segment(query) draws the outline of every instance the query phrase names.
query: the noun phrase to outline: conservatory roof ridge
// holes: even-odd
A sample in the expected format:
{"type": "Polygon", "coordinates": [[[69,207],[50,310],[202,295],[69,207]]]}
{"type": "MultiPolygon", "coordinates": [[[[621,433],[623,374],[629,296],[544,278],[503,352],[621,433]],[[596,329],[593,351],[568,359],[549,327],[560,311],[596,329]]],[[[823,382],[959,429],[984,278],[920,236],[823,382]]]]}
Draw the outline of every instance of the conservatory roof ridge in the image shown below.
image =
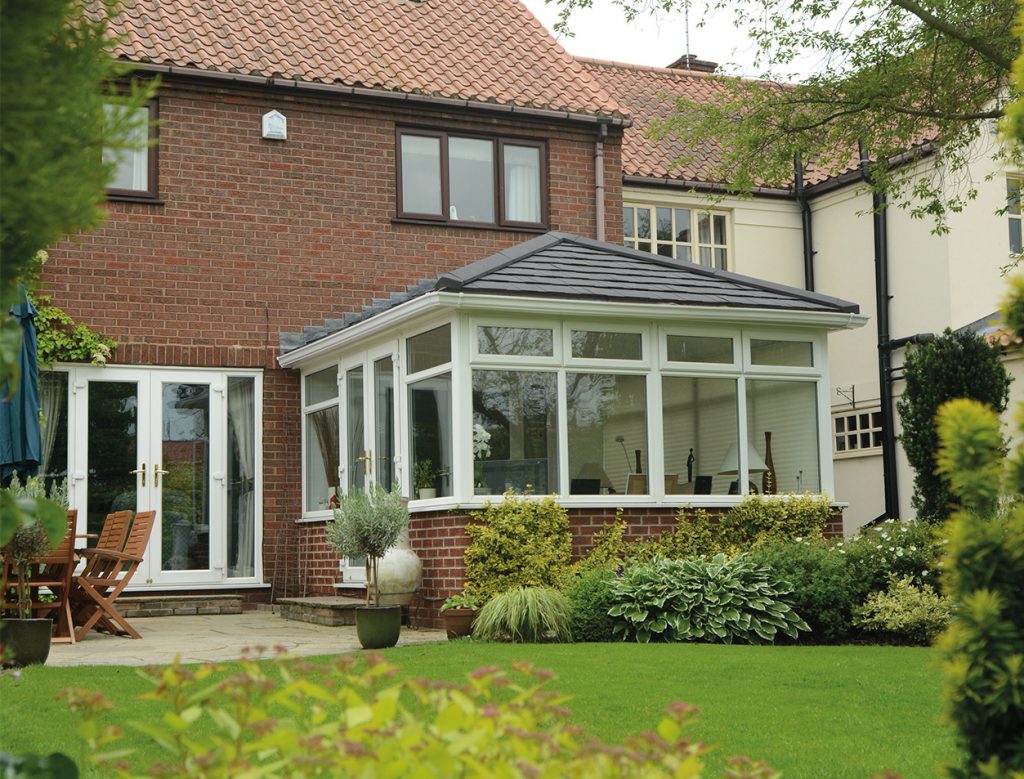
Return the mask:
{"type": "Polygon", "coordinates": [[[399,292],[382,294],[360,309],[306,328],[302,333],[280,333],[281,353],[289,353],[418,300],[449,293],[461,295],[601,301],[610,304],[647,304],[710,309],[758,309],[786,314],[842,314],[859,318],[859,305],[845,300],[736,273],[654,255],[631,248],[553,230],[432,279],[424,279],[399,292]]]}

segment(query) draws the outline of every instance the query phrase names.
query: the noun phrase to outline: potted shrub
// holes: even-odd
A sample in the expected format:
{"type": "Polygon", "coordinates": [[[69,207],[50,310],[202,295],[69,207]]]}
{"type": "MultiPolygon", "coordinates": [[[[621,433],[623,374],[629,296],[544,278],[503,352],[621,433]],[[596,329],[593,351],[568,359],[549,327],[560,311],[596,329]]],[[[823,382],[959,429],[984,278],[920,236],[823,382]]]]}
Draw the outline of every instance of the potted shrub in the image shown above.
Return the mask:
{"type": "Polygon", "coordinates": [[[472,625],[481,604],[478,596],[464,592],[447,598],[441,608],[441,614],[448,639],[465,638],[471,634],[472,625]]]}
{"type": "Polygon", "coordinates": [[[401,606],[380,606],[379,561],[395,544],[408,524],[408,508],[396,485],[391,491],[373,483],[368,491],[352,490],[346,495],[339,496],[333,519],[326,523],[327,539],[341,555],[349,557],[365,556],[368,582],[366,606],[356,609],[357,634],[364,649],[374,649],[394,646],[398,641],[401,625],[401,606]],[[374,606],[369,605],[372,593],[374,606]]]}
{"type": "MultiPolygon", "coordinates": [[[[50,650],[52,630],[52,618],[33,618],[31,590],[29,584],[30,561],[49,554],[64,537],[67,525],[64,507],[58,503],[67,493],[56,488],[50,500],[46,500],[41,480],[31,478],[23,487],[15,477],[10,488],[0,491],[1,510],[9,517],[16,517],[19,524],[10,540],[0,551],[5,570],[9,564],[15,571],[17,597],[17,618],[4,617],[0,623],[0,656],[5,664],[20,666],[45,663],[50,650]]],[[[5,590],[10,584],[6,579],[3,583],[5,590]]],[[[0,596],[6,598],[6,590],[0,596]]]]}
{"type": "Polygon", "coordinates": [[[433,466],[432,460],[427,458],[417,461],[414,470],[414,477],[417,490],[417,494],[420,499],[431,499],[437,497],[436,482],[437,473],[433,466]]]}

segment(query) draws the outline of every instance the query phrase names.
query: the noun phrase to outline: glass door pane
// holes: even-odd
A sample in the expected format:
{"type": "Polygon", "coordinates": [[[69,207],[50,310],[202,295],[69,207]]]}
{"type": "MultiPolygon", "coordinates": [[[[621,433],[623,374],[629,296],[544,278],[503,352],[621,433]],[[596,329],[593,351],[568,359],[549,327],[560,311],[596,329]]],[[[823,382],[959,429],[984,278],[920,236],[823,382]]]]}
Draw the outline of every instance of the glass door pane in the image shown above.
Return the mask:
{"type": "Polygon", "coordinates": [[[255,380],[251,377],[229,377],[227,387],[228,415],[227,480],[227,577],[251,577],[255,575],[254,554],[255,550],[256,464],[255,437],[255,380]]]}
{"type": "Polygon", "coordinates": [[[374,452],[376,460],[376,479],[378,484],[389,489],[398,481],[395,471],[395,431],[394,378],[392,357],[388,356],[374,362],[374,452]]]}
{"type": "MultiPolygon", "coordinates": [[[[139,485],[145,486],[144,464],[140,464],[138,419],[139,405],[139,384],[132,381],[88,381],[86,468],[87,485],[86,528],[89,534],[100,534],[107,514],[124,509],[136,510],[139,485]]],[[[95,544],[95,539],[89,539],[90,546],[95,544]]]]}
{"type": "Polygon", "coordinates": [[[348,490],[365,488],[366,466],[367,461],[364,444],[364,408],[363,367],[361,366],[346,371],[346,438],[348,490]]]}
{"type": "Polygon", "coordinates": [[[161,393],[161,438],[160,453],[154,485],[160,493],[158,499],[162,518],[161,557],[163,571],[201,570],[210,568],[210,500],[210,384],[163,382],[161,393]]]}

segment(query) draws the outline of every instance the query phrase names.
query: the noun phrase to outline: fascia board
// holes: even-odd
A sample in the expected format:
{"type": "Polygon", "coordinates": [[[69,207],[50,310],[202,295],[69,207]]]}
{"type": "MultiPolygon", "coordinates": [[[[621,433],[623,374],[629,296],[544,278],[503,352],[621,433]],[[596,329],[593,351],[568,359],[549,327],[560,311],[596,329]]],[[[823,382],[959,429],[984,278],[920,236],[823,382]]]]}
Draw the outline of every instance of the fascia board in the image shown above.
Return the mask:
{"type": "Polygon", "coordinates": [[[730,322],[825,328],[829,330],[855,329],[864,326],[869,320],[868,316],[846,312],[808,311],[787,311],[774,309],[703,306],[682,306],[667,304],[625,303],[584,299],[538,298],[453,292],[437,292],[441,304],[468,311],[539,314],[556,316],[565,315],[580,315],[592,320],[596,318],[635,319],[687,322],[730,322]]]}

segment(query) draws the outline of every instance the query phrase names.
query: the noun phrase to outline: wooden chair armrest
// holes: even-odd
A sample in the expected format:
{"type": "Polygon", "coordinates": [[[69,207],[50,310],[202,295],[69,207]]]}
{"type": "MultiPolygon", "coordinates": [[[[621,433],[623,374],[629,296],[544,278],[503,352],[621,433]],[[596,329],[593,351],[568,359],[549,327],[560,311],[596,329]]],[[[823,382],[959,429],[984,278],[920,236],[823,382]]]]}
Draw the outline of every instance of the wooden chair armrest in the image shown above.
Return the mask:
{"type": "Polygon", "coordinates": [[[141,562],[143,558],[140,556],[126,554],[122,552],[116,552],[111,550],[107,550],[92,548],[79,551],[80,556],[88,560],[95,558],[110,560],[119,560],[125,562],[141,562]]]}

